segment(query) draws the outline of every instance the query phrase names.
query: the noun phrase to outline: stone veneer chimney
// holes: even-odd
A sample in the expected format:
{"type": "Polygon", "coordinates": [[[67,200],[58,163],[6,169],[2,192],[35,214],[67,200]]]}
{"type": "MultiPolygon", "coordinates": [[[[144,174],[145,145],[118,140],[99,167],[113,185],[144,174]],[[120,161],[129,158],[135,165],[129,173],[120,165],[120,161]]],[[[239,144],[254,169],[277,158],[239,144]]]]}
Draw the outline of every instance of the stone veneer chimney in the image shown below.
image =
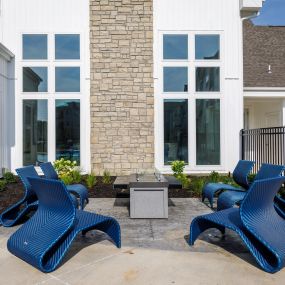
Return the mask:
{"type": "Polygon", "coordinates": [[[97,174],[102,174],[104,170],[110,171],[111,175],[119,175],[132,173],[138,171],[152,171],[154,166],[154,101],[153,78],[153,5],[152,0],[90,0],[91,87],[91,162],[92,170],[97,174]]]}

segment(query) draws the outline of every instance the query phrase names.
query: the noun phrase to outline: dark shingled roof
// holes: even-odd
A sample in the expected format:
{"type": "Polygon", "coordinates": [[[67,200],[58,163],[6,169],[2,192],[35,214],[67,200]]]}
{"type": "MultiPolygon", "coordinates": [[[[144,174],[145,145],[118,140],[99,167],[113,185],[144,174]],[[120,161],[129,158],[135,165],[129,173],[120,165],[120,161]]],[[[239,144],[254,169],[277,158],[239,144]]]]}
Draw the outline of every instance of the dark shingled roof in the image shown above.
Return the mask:
{"type": "Polygon", "coordinates": [[[243,26],[244,34],[244,87],[285,87],[285,26],[254,26],[251,21],[245,21],[243,26]],[[271,65],[272,74],[268,74],[268,66],[271,65]]]}

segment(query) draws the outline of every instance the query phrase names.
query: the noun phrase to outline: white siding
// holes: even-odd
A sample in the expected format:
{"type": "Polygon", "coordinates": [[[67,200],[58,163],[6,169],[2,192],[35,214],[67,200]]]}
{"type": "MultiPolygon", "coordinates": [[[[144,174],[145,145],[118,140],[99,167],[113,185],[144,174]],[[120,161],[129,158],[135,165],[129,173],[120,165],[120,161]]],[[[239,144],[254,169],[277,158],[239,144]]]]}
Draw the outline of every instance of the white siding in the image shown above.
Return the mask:
{"type": "Polygon", "coordinates": [[[12,88],[12,64],[13,64],[10,60],[8,55],[7,57],[2,55],[0,49],[0,178],[2,173],[1,172],[3,168],[10,169],[11,165],[10,164],[10,159],[9,150],[10,142],[11,135],[10,137],[9,127],[12,122],[10,115],[13,113],[10,107],[10,96],[12,91],[11,86],[12,88]]]}
{"type": "MultiPolygon", "coordinates": [[[[221,171],[232,171],[239,158],[239,132],[243,125],[243,93],[242,26],[242,22],[240,16],[240,3],[236,0],[201,0],[197,1],[181,0],[154,0],[154,74],[155,80],[154,84],[155,88],[155,141],[156,167],[162,171],[168,171],[169,167],[163,167],[163,142],[162,119],[161,84],[162,80],[160,71],[162,67],[160,58],[162,46],[160,36],[163,31],[182,32],[182,31],[212,32],[216,32],[221,34],[221,48],[223,55],[221,73],[221,133],[222,131],[221,146],[222,162],[220,166],[216,168],[210,167],[199,168],[195,167],[195,159],[191,159],[191,152],[190,159],[189,172],[207,172],[215,169],[221,171]]],[[[193,121],[189,129],[189,137],[190,143],[195,144],[195,129],[193,129],[194,124],[193,121]]],[[[203,95],[196,94],[194,98],[202,98],[203,95]]],[[[196,117],[192,115],[192,121],[196,117]]],[[[190,50],[195,48],[190,46],[190,50]]]]}
{"type": "MultiPolygon", "coordinates": [[[[15,55],[15,118],[16,122],[15,133],[17,138],[14,146],[11,151],[12,163],[12,169],[22,166],[22,100],[28,97],[22,93],[22,68],[23,64],[22,57],[22,33],[31,33],[48,34],[49,43],[52,41],[55,33],[59,33],[80,34],[81,48],[81,58],[80,62],[81,74],[81,131],[80,135],[81,139],[81,158],[83,170],[89,171],[90,165],[90,116],[89,112],[90,100],[90,67],[89,36],[89,0],[25,0],[2,0],[2,31],[2,40],[4,45],[10,48],[15,55]]],[[[44,64],[51,67],[49,73],[49,83],[53,84],[53,74],[52,70],[56,62],[50,57],[44,64]]],[[[55,119],[53,118],[49,123],[49,141],[55,141],[54,129],[55,119]]],[[[53,45],[49,44],[48,51],[49,55],[54,55],[53,45]]],[[[52,158],[55,156],[55,147],[53,146],[50,152],[52,158]]],[[[41,97],[36,94],[29,97],[31,99],[36,99],[41,97]]],[[[49,100],[49,106],[52,106],[54,101],[49,100]]],[[[37,66],[37,61],[34,61],[33,65],[37,66]]],[[[67,99],[65,95],[62,95],[62,99],[67,99]]]]}

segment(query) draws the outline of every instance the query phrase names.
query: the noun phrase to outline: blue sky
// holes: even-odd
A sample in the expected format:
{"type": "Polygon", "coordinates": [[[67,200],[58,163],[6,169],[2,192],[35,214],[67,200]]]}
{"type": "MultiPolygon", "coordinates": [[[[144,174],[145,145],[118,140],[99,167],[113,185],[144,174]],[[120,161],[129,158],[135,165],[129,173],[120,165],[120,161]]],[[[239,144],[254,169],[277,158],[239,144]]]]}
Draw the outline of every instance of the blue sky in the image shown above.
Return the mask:
{"type": "Polygon", "coordinates": [[[285,0],[266,0],[261,11],[260,16],[256,18],[253,20],[254,24],[258,25],[262,25],[285,26],[285,0]]]}

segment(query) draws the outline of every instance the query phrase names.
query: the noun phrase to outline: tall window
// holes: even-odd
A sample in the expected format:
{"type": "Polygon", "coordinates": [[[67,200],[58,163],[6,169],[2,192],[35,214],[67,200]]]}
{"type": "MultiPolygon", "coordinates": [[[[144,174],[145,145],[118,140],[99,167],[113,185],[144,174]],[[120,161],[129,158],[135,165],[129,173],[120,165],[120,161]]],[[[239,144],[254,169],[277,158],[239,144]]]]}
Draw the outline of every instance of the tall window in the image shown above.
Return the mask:
{"type": "Polygon", "coordinates": [[[161,72],[161,93],[160,98],[163,102],[163,145],[164,165],[168,165],[174,160],[182,160],[191,166],[213,166],[221,164],[221,153],[220,138],[221,134],[220,125],[220,107],[222,87],[221,82],[222,55],[220,45],[220,35],[212,33],[206,34],[197,32],[169,33],[166,32],[162,37],[161,72]]]}
{"type": "Polygon", "coordinates": [[[81,91],[81,76],[80,35],[76,34],[57,34],[53,35],[39,34],[22,34],[22,54],[23,58],[22,75],[22,92],[23,116],[23,165],[31,164],[36,165],[38,163],[63,157],[80,162],[80,113],[81,91]],[[49,53],[50,50],[54,50],[54,54],[49,53]]]}
{"type": "Polygon", "coordinates": [[[187,100],[167,100],[167,98],[164,102],[164,163],[169,164],[173,161],[178,160],[182,160],[188,163],[188,104],[187,100]]]}

